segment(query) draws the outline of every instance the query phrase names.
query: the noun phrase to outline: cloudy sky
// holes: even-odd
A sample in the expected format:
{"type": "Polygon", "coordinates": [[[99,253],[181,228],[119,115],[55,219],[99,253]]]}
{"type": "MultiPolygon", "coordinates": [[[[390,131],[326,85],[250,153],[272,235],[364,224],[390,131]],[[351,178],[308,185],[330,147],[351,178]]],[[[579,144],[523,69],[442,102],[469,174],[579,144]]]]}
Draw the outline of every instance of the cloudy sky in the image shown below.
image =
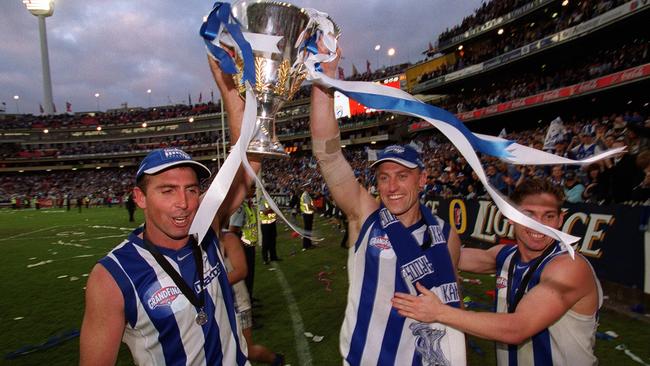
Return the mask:
{"type": "MultiPolygon", "coordinates": [[[[204,46],[198,32],[203,17],[211,9],[213,2],[206,0],[55,0],[54,16],[47,18],[48,41],[54,100],[58,112],[65,110],[65,101],[71,101],[73,111],[95,110],[99,101],[100,109],[115,108],[125,101],[131,106],[148,106],[151,98],[151,104],[186,103],[189,93],[196,104],[200,92],[207,101],[212,88],[217,94],[206,63],[204,46]],[[98,101],[94,96],[95,92],[101,94],[98,101]],[[152,89],[150,97],[146,89],[152,89]]],[[[341,63],[347,75],[351,73],[353,63],[359,71],[365,70],[366,59],[370,61],[372,70],[378,65],[422,60],[421,52],[444,30],[457,24],[481,4],[481,0],[292,0],[293,4],[303,7],[312,7],[329,14],[343,28],[340,43],[344,57],[341,63]],[[389,59],[385,51],[392,47],[396,49],[396,55],[389,59]],[[373,50],[376,44],[381,44],[381,51],[373,50]]],[[[37,113],[43,97],[41,62],[37,19],[28,12],[20,0],[1,0],[0,5],[0,33],[3,39],[0,43],[0,103],[5,101],[7,112],[37,113]],[[21,97],[16,104],[13,95],[21,97]]]]}

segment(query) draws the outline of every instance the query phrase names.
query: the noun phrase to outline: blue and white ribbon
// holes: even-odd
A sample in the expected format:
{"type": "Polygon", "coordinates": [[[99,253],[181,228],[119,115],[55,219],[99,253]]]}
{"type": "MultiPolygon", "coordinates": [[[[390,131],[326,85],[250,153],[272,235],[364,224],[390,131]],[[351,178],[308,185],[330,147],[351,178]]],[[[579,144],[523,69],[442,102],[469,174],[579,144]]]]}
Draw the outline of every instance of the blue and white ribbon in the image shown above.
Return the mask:
{"type": "Polygon", "coordinates": [[[235,42],[235,46],[236,51],[240,52],[244,63],[242,83],[248,82],[252,85],[255,85],[255,80],[254,61],[252,48],[249,42],[245,39],[241,29],[241,24],[231,15],[231,5],[228,3],[216,2],[212,10],[206,18],[201,27],[199,32],[202,37],[210,55],[218,61],[223,71],[229,74],[236,74],[237,70],[234,61],[227,51],[220,47],[219,43],[223,38],[227,37],[235,42]]]}

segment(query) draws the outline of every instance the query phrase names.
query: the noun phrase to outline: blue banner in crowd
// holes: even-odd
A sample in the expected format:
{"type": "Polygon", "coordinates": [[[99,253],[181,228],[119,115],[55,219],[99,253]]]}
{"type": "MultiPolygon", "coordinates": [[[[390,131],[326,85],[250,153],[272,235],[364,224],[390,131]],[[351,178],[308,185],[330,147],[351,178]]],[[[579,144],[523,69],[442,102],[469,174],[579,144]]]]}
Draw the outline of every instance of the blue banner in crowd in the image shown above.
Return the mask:
{"type": "MultiPolygon", "coordinates": [[[[583,239],[575,244],[574,248],[590,260],[600,279],[615,282],[626,286],[643,290],[646,267],[644,250],[645,244],[645,233],[650,215],[650,207],[644,206],[611,205],[603,206],[592,204],[565,204],[566,213],[562,230],[583,239]]],[[[475,247],[486,248],[499,243],[514,243],[513,228],[507,219],[503,217],[492,201],[456,199],[442,199],[425,202],[433,212],[454,226],[458,232],[463,243],[475,247]]]]}

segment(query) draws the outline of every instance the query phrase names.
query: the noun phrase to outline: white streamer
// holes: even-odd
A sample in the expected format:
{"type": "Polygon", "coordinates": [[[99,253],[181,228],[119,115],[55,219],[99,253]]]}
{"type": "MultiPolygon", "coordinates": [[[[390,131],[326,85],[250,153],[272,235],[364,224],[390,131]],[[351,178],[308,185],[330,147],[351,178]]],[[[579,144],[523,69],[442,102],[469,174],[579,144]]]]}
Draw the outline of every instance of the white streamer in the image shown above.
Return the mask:
{"type": "Polygon", "coordinates": [[[241,146],[247,147],[256,129],[256,125],[255,127],[257,103],[250,84],[246,81],[246,100],[240,136],[230,153],[217,173],[210,186],[203,196],[200,204],[189,231],[190,235],[198,235],[197,241],[201,243],[206,234],[208,229],[211,225],[217,212],[224,200],[231,186],[238,169],[242,162],[241,146]]]}

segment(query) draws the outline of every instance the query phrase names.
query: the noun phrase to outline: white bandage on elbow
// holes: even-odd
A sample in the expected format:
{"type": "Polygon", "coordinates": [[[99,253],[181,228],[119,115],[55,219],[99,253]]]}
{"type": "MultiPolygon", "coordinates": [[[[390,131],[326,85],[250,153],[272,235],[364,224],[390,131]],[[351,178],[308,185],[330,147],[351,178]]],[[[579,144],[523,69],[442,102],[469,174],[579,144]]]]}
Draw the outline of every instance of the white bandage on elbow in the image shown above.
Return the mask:
{"type": "Polygon", "coordinates": [[[340,133],[328,140],[312,140],[312,149],[320,167],[321,173],[330,187],[334,187],[346,182],[355,180],[355,176],[351,167],[344,157],[341,150],[340,137],[340,133]]]}

